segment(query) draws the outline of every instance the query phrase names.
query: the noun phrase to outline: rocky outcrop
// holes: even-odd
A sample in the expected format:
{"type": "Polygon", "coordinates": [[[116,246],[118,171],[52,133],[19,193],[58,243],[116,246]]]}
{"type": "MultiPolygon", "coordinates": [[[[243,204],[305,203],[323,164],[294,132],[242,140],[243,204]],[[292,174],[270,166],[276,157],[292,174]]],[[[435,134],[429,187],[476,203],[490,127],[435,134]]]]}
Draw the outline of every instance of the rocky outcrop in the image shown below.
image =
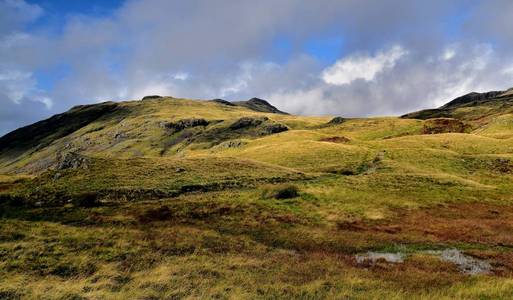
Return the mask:
{"type": "Polygon", "coordinates": [[[288,127],[280,123],[275,123],[271,124],[264,126],[263,131],[267,134],[272,134],[288,131],[289,129],[288,127]]]}
{"type": "Polygon", "coordinates": [[[341,117],[334,117],[334,118],[330,120],[327,124],[328,125],[338,125],[343,123],[347,120],[345,118],[341,117]]]}
{"type": "Polygon", "coordinates": [[[267,117],[254,118],[250,117],[244,117],[239,119],[232,124],[231,124],[229,128],[233,130],[234,130],[251,127],[256,127],[260,125],[269,120],[267,117]]]}
{"type": "Polygon", "coordinates": [[[175,132],[181,131],[187,128],[190,128],[200,126],[208,126],[210,122],[206,120],[201,118],[192,118],[190,119],[183,119],[176,122],[172,122],[165,124],[165,128],[171,129],[175,132]]]}
{"type": "Polygon", "coordinates": [[[288,127],[280,123],[275,123],[271,121],[266,117],[252,118],[254,117],[244,117],[239,119],[229,126],[229,129],[234,130],[244,130],[254,128],[257,135],[264,135],[273,134],[289,130],[288,127]]]}
{"type": "Polygon", "coordinates": [[[243,146],[248,143],[247,142],[243,140],[239,140],[235,139],[236,140],[229,140],[221,143],[215,147],[217,149],[238,148],[243,146]]]}
{"type": "Polygon", "coordinates": [[[58,164],[56,168],[57,170],[74,169],[88,169],[90,166],[91,162],[90,158],[74,152],[69,152],[61,159],[59,159],[58,164]]]}

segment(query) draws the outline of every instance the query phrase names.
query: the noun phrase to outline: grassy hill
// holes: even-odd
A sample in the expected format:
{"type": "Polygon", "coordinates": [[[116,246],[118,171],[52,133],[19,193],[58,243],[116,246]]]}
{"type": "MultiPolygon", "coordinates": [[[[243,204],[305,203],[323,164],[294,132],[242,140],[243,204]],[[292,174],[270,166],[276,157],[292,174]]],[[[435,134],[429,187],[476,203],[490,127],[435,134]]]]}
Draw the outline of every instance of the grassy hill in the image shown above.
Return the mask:
{"type": "Polygon", "coordinates": [[[383,299],[510,299],[513,295],[513,97],[510,91],[465,95],[437,109],[413,113],[400,117],[367,118],[313,117],[289,115],[260,99],[231,103],[220,99],[205,101],[155,96],[135,101],[105,103],[75,107],[68,112],[14,131],[0,139],[0,298],[97,299],[261,298],[266,299],[314,298],[383,299]]]}
{"type": "Polygon", "coordinates": [[[459,97],[436,109],[430,109],[407,114],[401,117],[403,118],[427,119],[432,118],[454,118],[465,121],[474,129],[481,129],[480,133],[486,135],[486,127],[496,128],[491,130],[492,135],[494,130],[503,137],[513,137],[512,133],[508,126],[503,126],[499,124],[507,124],[511,122],[511,115],[513,112],[513,88],[505,91],[495,91],[484,93],[472,93],[459,97]],[[502,126],[497,129],[497,125],[502,126]]]}

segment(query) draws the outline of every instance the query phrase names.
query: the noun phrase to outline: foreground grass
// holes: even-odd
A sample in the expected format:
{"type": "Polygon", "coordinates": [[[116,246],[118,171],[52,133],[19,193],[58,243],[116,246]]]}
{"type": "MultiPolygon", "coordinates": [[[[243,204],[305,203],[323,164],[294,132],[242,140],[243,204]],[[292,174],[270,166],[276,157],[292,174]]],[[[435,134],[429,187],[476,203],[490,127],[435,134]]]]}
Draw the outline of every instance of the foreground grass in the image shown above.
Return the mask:
{"type": "Polygon", "coordinates": [[[511,298],[513,285],[511,258],[513,209],[506,201],[507,195],[494,190],[484,189],[480,192],[487,205],[459,200],[477,196],[475,186],[467,190],[456,184],[441,183],[448,193],[435,194],[437,181],[430,181],[430,185],[404,177],[395,181],[391,175],[376,174],[350,177],[334,176],[294,183],[301,188],[299,197],[288,199],[275,199],[264,196],[267,187],[186,194],[173,198],[156,201],[110,204],[95,208],[82,208],[71,205],[49,208],[23,208],[3,207],[0,222],[0,295],[5,298],[52,299],[106,299],[218,298],[307,299],[330,298],[375,299],[442,299],[511,298]],[[454,265],[416,254],[419,249],[437,249],[457,247],[473,255],[486,258],[492,262],[496,271],[491,275],[468,276],[460,273],[454,265]],[[356,265],[353,254],[369,251],[402,251],[412,254],[404,264],[389,264],[384,262],[368,267],[356,265]],[[414,193],[416,201],[396,201],[400,194],[399,187],[414,193]],[[486,240],[486,234],[498,227],[503,231],[486,240]],[[478,227],[485,219],[493,223],[478,227]],[[440,227],[425,227],[432,222],[440,227]],[[469,232],[461,232],[468,227],[473,229],[469,232]]]}

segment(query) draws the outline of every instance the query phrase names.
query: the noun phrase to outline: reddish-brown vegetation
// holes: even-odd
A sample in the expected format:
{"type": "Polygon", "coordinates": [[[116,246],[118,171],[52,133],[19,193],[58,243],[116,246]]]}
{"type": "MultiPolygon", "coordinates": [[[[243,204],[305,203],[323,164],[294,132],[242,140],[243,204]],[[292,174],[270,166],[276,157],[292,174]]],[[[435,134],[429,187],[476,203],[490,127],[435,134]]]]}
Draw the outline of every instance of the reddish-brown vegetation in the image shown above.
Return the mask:
{"type": "Polygon", "coordinates": [[[342,136],[334,136],[332,137],[328,137],[320,139],[320,141],[326,142],[339,143],[346,143],[350,141],[350,139],[346,137],[342,136]]]}

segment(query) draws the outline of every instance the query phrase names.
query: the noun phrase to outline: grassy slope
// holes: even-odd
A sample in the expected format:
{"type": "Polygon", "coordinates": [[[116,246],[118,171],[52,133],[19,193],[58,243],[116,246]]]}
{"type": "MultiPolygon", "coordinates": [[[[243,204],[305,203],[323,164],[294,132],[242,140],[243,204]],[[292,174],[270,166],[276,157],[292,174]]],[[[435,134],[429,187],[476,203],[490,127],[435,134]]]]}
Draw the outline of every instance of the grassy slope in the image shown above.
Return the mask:
{"type": "Polygon", "coordinates": [[[99,208],[80,208],[69,204],[31,209],[0,206],[0,297],[23,295],[29,298],[173,298],[191,297],[196,298],[393,298],[511,298],[513,227],[508,214],[513,200],[513,141],[509,114],[492,118],[469,134],[454,133],[420,136],[423,120],[391,118],[350,119],[340,125],[326,126],[329,117],[306,117],[257,113],[244,108],[180,99],[163,99],[120,103],[128,114],[121,119],[99,119],[33,154],[26,154],[18,161],[3,159],[3,172],[32,170],[41,161],[52,161],[56,152],[76,150],[94,158],[88,170],[51,171],[34,178],[23,175],[1,175],[0,193],[37,193],[54,197],[56,191],[67,197],[84,192],[104,193],[106,201],[112,191],[161,191],[156,197],[171,196],[160,200],[129,202],[110,202],[99,208]],[[288,126],[291,130],[263,137],[237,137],[244,142],[235,148],[206,142],[176,145],[160,156],[170,134],[159,124],[193,117],[225,121],[210,126],[224,128],[243,116],[264,116],[288,126]],[[493,276],[463,276],[453,266],[422,255],[417,249],[435,249],[455,246],[473,255],[489,259],[498,270],[493,276]],[[355,264],[351,255],[368,250],[399,250],[412,254],[406,263],[400,265],[380,264],[366,269],[355,264]],[[263,192],[277,182],[290,182],[300,188],[300,197],[288,200],[267,199],[263,192]],[[345,137],[349,140],[340,144],[325,140],[334,137],[345,137]],[[192,186],[203,192],[182,193],[192,186]]]}

